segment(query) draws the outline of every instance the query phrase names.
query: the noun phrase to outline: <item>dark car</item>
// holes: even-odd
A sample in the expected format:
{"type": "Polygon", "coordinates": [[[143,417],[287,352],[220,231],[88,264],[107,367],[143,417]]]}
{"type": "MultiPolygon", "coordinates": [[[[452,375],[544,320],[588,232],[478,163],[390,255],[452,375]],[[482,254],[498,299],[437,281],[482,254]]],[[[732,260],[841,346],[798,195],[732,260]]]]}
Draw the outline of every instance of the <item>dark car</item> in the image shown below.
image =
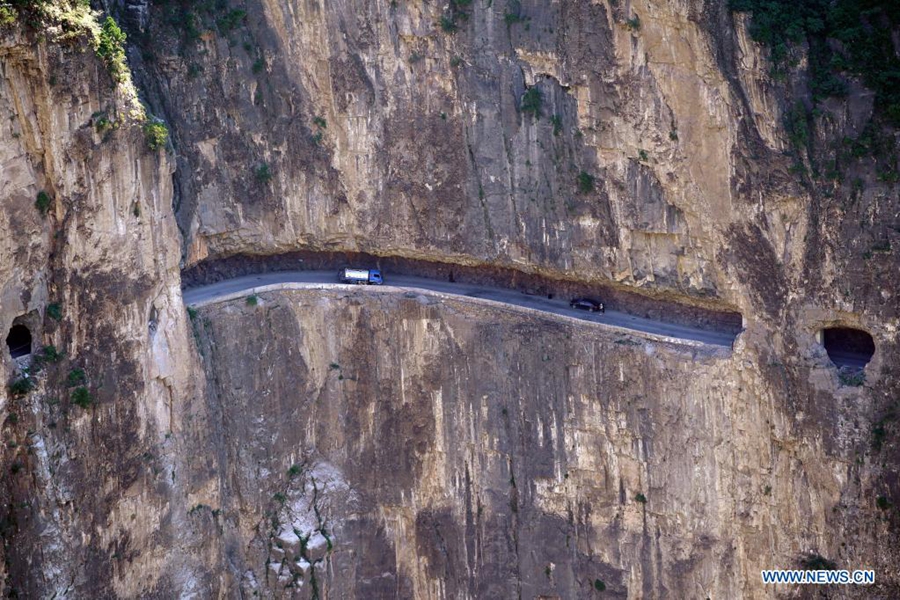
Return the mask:
{"type": "Polygon", "coordinates": [[[604,312],[604,307],[602,302],[588,298],[578,298],[571,300],[570,307],[577,309],[590,311],[591,312],[604,312]]]}

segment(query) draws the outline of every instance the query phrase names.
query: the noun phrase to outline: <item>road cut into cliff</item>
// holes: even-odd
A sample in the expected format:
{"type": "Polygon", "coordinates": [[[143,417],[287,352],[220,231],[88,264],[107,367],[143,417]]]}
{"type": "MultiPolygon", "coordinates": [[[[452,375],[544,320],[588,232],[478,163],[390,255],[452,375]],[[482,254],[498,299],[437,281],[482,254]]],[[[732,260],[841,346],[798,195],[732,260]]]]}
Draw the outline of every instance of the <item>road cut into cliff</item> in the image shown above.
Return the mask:
{"type": "Polygon", "coordinates": [[[289,271],[237,277],[186,290],[183,294],[187,305],[202,305],[226,301],[270,291],[285,290],[330,290],[343,288],[352,293],[359,293],[364,289],[368,292],[425,294],[435,297],[451,298],[490,305],[502,309],[541,314],[590,324],[665,342],[695,345],[711,345],[731,348],[736,335],[726,331],[709,330],[651,319],[611,310],[603,313],[588,312],[572,308],[566,298],[547,297],[490,287],[456,282],[447,282],[409,276],[396,276],[387,280],[385,286],[361,288],[345,284],[335,283],[335,274],[330,271],[289,271]]]}
{"type": "Polygon", "coordinates": [[[201,304],[276,289],[305,289],[329,287],[337,282],[336,272],[339,267],[348,265],[377,266],[383,270],[386,287],[436,295],[449,295],[520,310],[531,310],[597,324],[685,342],[731,347],[742,328],[742,314],[725,307],[716,307],[713,300],[704,298],[694,304],[653,297],[605,284],[553,279],[508,268],[460,265],[350,253],[291,253],[267,257],[239,256],[194,266],[183,273],[184,296],[186,304],[201,304]],[[584,296],[602,299],[607,309],[604,314],[590,313],[570,308],[569,299],[584,296]]]}

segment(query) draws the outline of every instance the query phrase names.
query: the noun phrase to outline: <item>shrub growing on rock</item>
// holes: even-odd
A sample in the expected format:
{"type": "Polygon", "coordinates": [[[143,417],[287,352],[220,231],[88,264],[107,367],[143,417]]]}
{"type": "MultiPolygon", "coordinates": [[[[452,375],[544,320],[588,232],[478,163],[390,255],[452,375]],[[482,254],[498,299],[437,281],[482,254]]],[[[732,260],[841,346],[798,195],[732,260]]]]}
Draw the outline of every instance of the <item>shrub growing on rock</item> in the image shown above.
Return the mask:
{"type": "Polygon", "coordinates": [[[67,382],[69,387],[73,387],[77,385],[83,384],[86,380],[86,375],[83,369],[77,368],[73,368],[69,373],[67,377],[67,382]]]}
{"type": "Polygon", "coordinates": [[[443,15],[440,19],[440,26],[442,30],[446,33],[455,33],[458,29],[457,25],[455,21],[451,16],[443,15]]]}
{"type": "Polygon", "coordinates": [[[840,383],[845,386],[856,387],[862,386],[865,382],[865,372],[861,370],[855,370],[844,367],[839,370],[838,376],[840,383]]]}
{"type": "Polygon", "coordinates": [[[594,177],[585,171],[581,171],[577,178],[578,189],[580,193],[586,194],[591,192],[594,190],[595,182],[594,177]]]}
{"type": "Polygon", "coordinates": [[[13,25],[16,21],[18,17],[18,13],[10,6],[5,5],[0,5],[0,27],[5,27],[13,25]]]}
{"type": "Polygon", "coordinates": [[[801,566],[808,570],[833,570],[837,569],[836,563],[816,553],[812,553],[800,559],[801,566]]]}
{"type": "Polygon", "coordinates": [[[26,377],[20,377],[8,386],[8,389],[11,396],[16,397],[20,397],[25,395],[35,387],[35,383],[33,379],[26,377]]]}
{"type": "Polygon", "coordinates": [[[536,119],[542,117],[542,96],[540,90],[535,87],[531,87],[524,94],[521,101],[521,110],[525,113],[530,113],[536,119]]]}
{"type": "Polygon", "coordinates": [[[62,317],[61,307],[59,303],[52,303],[47,306],[46,313],[49,317],[57,321],[60,321],[62,317]]]}
{"type": "Polygon", "coordinates": [[[37,195],[35,206],[42,216],[46,216],[49,211],[51,204],[51,200],[49,195],[44,191],[40,191],[37,195]]]}
{"type": "Polygon", "coordinates": [[[72,402],[83,409],[90,407],[94,401],[92,394],[83,385],[74,390],[71,397],[72,402]]]}
{"type": "Polygon", "coordinates": [[[257,181],[264,184],[269,182],[273,177],[271,170],[267,162],[263,162],[256,167],[254,171],[257,181]]]}
{"type": "Polygon", "coordinates": [[[149,148],[154,151],[164,147],[168,140],[169,133],[165,124],[155,119],[144,124],[143,129],[149,148]]]}
{"type": "Polygon", "coordinates": [[[119,83],[123,83],[128,80],[128,69],[124,47],[126,35],[119,27],[112,17],[107,17],[103,23],[96,41],[96,53],[106,64],[112,78],[119,83]]]}
{"type": "Polygon", "coordinates": [[[562,121],[562,117],[559,115],[554,115],[550,117],[550,121],[553,127],[553,133],[556,137],[561,133],[563,128],[562,121]]]}

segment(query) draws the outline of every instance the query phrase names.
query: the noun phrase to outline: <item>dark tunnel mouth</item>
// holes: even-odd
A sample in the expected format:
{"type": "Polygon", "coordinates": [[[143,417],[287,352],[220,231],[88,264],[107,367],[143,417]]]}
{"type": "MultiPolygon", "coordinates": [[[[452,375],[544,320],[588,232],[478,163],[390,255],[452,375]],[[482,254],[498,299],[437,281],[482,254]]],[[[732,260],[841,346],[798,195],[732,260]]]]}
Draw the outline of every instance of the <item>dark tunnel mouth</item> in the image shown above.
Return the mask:
{"type": "Polygon", "coordinates": [[[30,355],[32,351],[32,336],[30,331],[27,326],[20,323],[12,326],[6,338],[6,343],[12,358],[18,358],[30,355]]]}
{"type": "Polygon", "coordinates": [[[829,327],[822,330],[823,344],[830,359],[839,368],[847,367],[862,370],[871,360],[875,351],[875,345],[873,337],[867,332],[863,330],[849,327],[829,327]]]}

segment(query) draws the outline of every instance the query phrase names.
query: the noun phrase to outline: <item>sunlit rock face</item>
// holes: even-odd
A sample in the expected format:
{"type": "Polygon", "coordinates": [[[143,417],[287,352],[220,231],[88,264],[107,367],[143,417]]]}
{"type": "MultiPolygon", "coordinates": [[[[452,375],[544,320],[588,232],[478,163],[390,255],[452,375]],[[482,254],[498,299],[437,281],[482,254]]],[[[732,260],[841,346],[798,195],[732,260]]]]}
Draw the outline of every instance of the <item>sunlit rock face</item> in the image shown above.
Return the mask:
{"type": "MultiPolygon", "coordinates": [[[[765,108],[766,94],[760,91],[752,108],[741,103],[742,89],[719,66],[701,6],[682,3],[625,7],[589,2],[538,3],[474,2],[463,9],[416,1],[392,3],[358,0],[337,3],[267,2],[247,6],[248,15],[227,30],[192,41],[165,19],[178,11],[169,5],[152,9],[153,38],[171,39],[172,44],[155,44],[141,69],[158,95],[158,105],[178,131],[180,154],[178,218],[184,232],[188,263],[233,253],[271,253],[297,248],[353,249],[455,261],[509,264],[556,273],[576,270],[584,278],[604,278],[696,296],[720,295],[735,303],[734,281],[715,260],[733,222],[745,220],[758,202],[738,186],[737,162],[760,149],[769,179],[765,193],[789,213],[777,227],[803,231],[802,191],[784,176],[785,161],[771,150],[742,135],[746,112],[765,108]],[[639,30],[626,22],[639,13],[639,30]]],[[[765,87],[751,72],[748,86],[765,87]]],[[[195,13],[204,24],[214,16],[195,13]]],[[[783,239],[781,230],[766,235],[783,239]]]]}
{"type": "Polygon", "coordinates": [[[892,340],[898,325],[895,254],[885,251],[897,225],[898,185],[870,160],[849,159],[838,150],[862,134],[873,110],[870,95],[856,85],[847,101],[822,104],[811,130],[818,163],[798,166],[784,120],[792,101],[783,82],[771,80],[768,53],[748,36],[749,16],[729,12],[728,3],[676,2],[483,2],[439,4],[411,1],[298,2],[270,0],[233,9],[181,10],[176,3],[152,5],[146,34],[135,33],[133,64],[153,109],[171,124],[177,151],[175,210],[183,235],[185,266],[234,254],[263,255],[305,249],[348,250],[472,265],[508,266],[549,276],[617,284],[690,303],[711,303],[743,313],[748,326],[783,351],[808,357],[815,353],[814,331],[837,319],[892,340]],[[803,178],[800,167],[824,173],[818,162],[831,164],[825,183],[803,178]],[[189,15],[194,28],[177,24],[189,15]]]}
{"type": "MultiPolygon", "coordinates": [[[[83,43],[54,44],[4,29],[0,43],[0,330],[5,340],[17,323],[29,329],[33,385],[21,382],[24,362],[0,344],[0,541],[0,594],[24,597],[273,597],[420,598],[592,597],[729,598],[813,595],[805,589],[766,590],[758,570],[832,561],[842,568],[875,568],[877,594],[898,597],[898,444],[898,185],[881,164],[840,154],[842,174],[825,185],[809,163],[798,168],[785,127],[787,83],[770,80],[768,57],[723,2],[483,2],[463,3],[267,0],[234,7],[129,1],[122,5],[135,81],[151,112],[168,122],[172,146],[151,152],[125,95],[83,43]],[[179,269],[221,257],[318,249],[359,251],[610,284],[669,300],[740,311],[745,325],[732,350],[689,349],[618,335],[557,319],[416,295],[322,292],[273,293],[185,312],[179,269]],[[822,331],[840,328],[869,332],[874,349],[863,370],[847,375],[831,361],[822,331]]],[[[862,134],[872,110],[871,96],[856,81],[846,102],[826,102],[815,117],[815,147],[833,148],[862,134]]]]}
{"type": "Polygon", "coordinates": [[[179,460],[170,434],[179,399],[190,394],[190,340],[181,300],[177,227],[171,210],[172,168],[166,153],[149,151],[139,124],[128,116],[133,107],[126,93],[114,88],[104,65],[78,48],[41,43],[23,35],[5,32],[0,44],[0,312],[3,339],[23,340],[22,326],[30,336],[30,355],[14,357],[12,344],[0,345],[0,422],[2,437],[0,500],[0,555],[0,592],[21,597],[64,597],[139,596],[143,590],[175,590],[169,580],[193,563],[191,541],[179,542],[179,523],[187,516],[172,502],[181,502],[180,481],[171,477],[179,460]],[[34,389],[23,395],[6,385],[22,381],[27,366],[34,389]]]}

